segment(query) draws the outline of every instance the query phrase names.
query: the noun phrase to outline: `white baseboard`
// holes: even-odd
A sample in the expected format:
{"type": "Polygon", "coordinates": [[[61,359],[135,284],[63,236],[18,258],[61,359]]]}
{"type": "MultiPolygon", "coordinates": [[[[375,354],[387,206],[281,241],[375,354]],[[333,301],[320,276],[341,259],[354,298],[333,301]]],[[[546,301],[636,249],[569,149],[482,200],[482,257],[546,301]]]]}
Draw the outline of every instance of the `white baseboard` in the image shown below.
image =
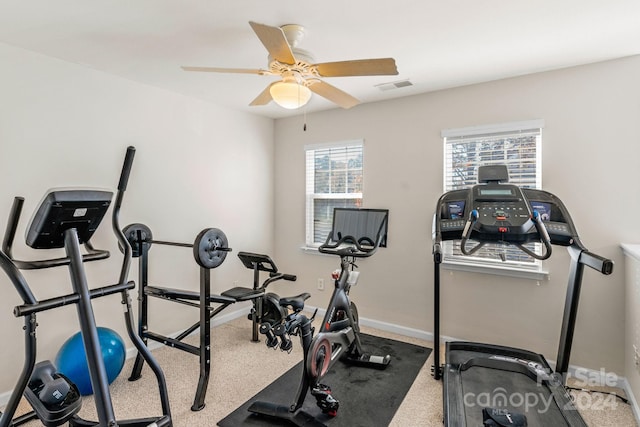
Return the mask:
{"type": "MultiPolygon", "coordinates": [[[[394,333],[405,336],[429,341],[433,341],[433,333],[421,330],[381,321],[364,317],[359,317],[359,324],[388,332],[394,333]]],[[[305,312],[313,313],[317,309],[317,317],[323,317],[327,309],[310,306],[305,306],[305,312]]],[[[453,341],[457,339],[445,336],[441,336],[442,342],[453,341]]]]}
{"type": "Polygon", "coordinates": [[[637,424],[640,425],[640,408],[632,390],[628,381],[625,377],[623,379],[624,386],[622,387],[624,390],[632,410],[635,419],[637,424]]]}

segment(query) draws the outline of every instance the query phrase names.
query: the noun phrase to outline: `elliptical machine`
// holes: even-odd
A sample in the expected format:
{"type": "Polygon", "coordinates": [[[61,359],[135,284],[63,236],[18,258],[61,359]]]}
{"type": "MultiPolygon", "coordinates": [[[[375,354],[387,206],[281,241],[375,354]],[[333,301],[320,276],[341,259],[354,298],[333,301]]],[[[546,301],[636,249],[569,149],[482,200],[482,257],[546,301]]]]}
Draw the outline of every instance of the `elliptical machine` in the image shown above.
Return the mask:
{"type": "Polygon", "coordinates": [[[258,401],[252,403],[248,409],[251,413],[284,419],[298,426],[325,426],[312,415],[302,409],[308,390],[315,398],[318,406],[325,415],[336,416],[340,403],[332,396],[331,387],[319,383],[337,360],[342,359],[346,362],[384,370],[390,363],[390,356],[376,356],[365,353],[362,347],[359,332],[358,314],[356,306],[349,298],[350,288],[357,283],[359,274],[355,260],[372,256],[378,248],[386,246],[388,215],[388,210],[368,209],[336,208],[334,212],[332,230],[325,242],[319,248],[319,252],[340,256],[340,273],[334,272],[335,286],[318,334],[314,336],[315,328],[311,326],[317,311],[309,319],[303,312],[304,302],[310,296],[307,292],[294,297],[280,298],[280,305],[293,311],[280,323],[273,326],[267,322],[261,325],[260,332],[266,335],[266,346],[289,352],[293,345],[289,336],[300,336],[303,352],[303,373],[294,401],[290,406],[258,401]]]}
{"type": "Polygon", "coordinates": [[[111,204],[112,192],[97,190],[55,190],[49,192],[39,206],[27,230],[26,244],[35,249],[65,248],[66,257],[32,261],[21,261],[13,258],[11,249],[15,236],[24,199],[16,196],[10,215],[0,255],[0,266],[5,272],[24,303],[14,308],[14,316],[24,318],[25,350],[25,364],[4,412],[0,417],[0,427],[14,426],[23,422],[23,417],[12,420],[23,393],[34,409],[35,413],[46,427],[58,426],[68,421],[70,426],[136,427],[149,426],[159,427],[172,425],[167,388],[163,372],[135,331],[129,290],[135,287],[135,283],[127,280],[131,258],[131,247],[120,230],[119,213],[136,149],[129,147],[124,161],[112,214],[112,226],[124,254],[118,284],[89,289],[83,263],[109,258],[109,251],[94,248],[89,241],[111,204]],[[105,368],[101,352],[91,299],[120,293],[129,337],[156,375],[162,409],[162,416],[119,421],[115,417],[105,368]],[[77,417],[81,402],[76,386],[56,372],[49,360],[35,365],[37,349],[36,341],[37,313],[65,306],[76,304],[78,320],[86,353],[98,420],[94,422],[77,417]],[[51,268],[68,265],[73,293],[39,301],[35,297],[20,270],[51,268]],[[86,248],[86,254],[81,253],[81,243],[86,248]]]}

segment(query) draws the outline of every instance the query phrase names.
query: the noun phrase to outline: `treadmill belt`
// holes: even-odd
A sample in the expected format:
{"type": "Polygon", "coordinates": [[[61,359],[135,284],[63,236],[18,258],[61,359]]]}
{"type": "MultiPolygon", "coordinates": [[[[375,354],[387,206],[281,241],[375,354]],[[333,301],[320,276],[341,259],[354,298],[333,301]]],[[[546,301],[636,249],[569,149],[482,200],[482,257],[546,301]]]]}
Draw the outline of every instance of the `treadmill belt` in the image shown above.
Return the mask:
{"type": "Polygon", "coordinates": [[[483,426],[482,408],[493,408],[506,409],[513,413],[521,413],[526,415],[528,427],[538,427],[563,426],[567,423],[550,390],[545,386],[540,384],[523,374],[482,367],[472,367],[462,373],[462,390],[465,407],[466,426],[483,426]]]}
{"type": "Polygon", "coordinates": [[[542,355],[519,349],[494,345],[465,342],[447,342],[446,363],[443,372],[445,426],[483,426],[483,409],[501,409],[513,414],[524,414],[528,427],[587,427],[561,382],[549,381],[551,369],[542,355]]]}

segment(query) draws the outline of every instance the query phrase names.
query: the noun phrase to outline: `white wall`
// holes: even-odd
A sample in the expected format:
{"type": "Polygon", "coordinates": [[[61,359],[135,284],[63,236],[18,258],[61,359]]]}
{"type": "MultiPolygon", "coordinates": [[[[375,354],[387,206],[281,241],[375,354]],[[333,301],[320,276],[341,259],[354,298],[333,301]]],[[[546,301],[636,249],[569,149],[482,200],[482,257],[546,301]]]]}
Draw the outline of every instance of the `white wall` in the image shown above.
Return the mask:
{"type": "MultiPolygon", "coordinates": [[[[618,264],[612,276],[603,276],[591,270],[586,270],[571,363],[580,366],[623,373],[624,280],[620,241],[634,242],[640,239],[635,212],[640,208],[637,186],[637,164],[640,153],[640,129],[637,125],[640,111],[640,56],[625,59],[503,80],[355,107],[349,110],[334,110],[308,115],[306,133],[301,117],[277,120],[275,129],[276,145],[275,180],[276,255],[282,267],[299,275],[295,292],[311,291],[310,305],[325,307],[331,292],[315,290],[317,278],[328,278],[338,259],[306,253],[299,249],[304,242],[304,144],[363,138],[365,142],[364,207],[390,209],[389,247],[359,264],[362,275],[351,296],[358,304],[360,316],[430,332],[433,328],[433,263],[431,255],[431,218],[443,185],[443,149],[439,131],[443,129],[534,119],[545,119],[542,154],[543,187],[559,196],[565,202],[588,249],[613,260],[618,264]]],[[[556,358],[570,256],[560,247],[546,264],[551,280],[541,283],[529,280],[442,270],[442,334],[453,337],[521,347],[545,354],[553,362],[556,358]]],[[[280,285],[280,293],[290,292],[280,285]]]]}
{"type": "MultiPolygon", "coordinates": [[[[64,186],[106,187],[115,190],[127,145],[134,145],[137,149],[120,223],[143,222],[151,228],[156,238],[191,243],[201,229],[216,226],[225,232],[233,251],[222,266],[212,272],[212,288],[218,293],[231,287],[234,281],[251,282],[251,272],[244,268],[235,254],[240,250],[273,252],[273,171],[274,167],[273,120],[223,109],[173,93],[136,83],[90,69],[0,44],[0,225],[3,233],[14,195],[24,196],[26,200],[14,251],[18,258],[37,258],[43,255],[24,246],[24,229],[34,209],[48,188],[64,186]]],[[[9,280],[0,273],[0,361],[0,393],[12,389],[23,362],[23,320],[14,318],[11,311],[20,301],[9,280]]],[[[198,270],[190,249],[152,247],[150,281],[160,285],[198,290],[198,270]]],[[[64,340],[79,330],[73,306],[38,315],[39,360],[53,358],[64,340]]],[[[96,247],[109,249],[112,254],[110,260],[86,265],[91,287],[113,284],[118,280],[121,259],[111,227],[109,215],[92,241],[96,247]]],[[[196,309],[153,300],[151,327],[162,334],[176,332],[198,320],[196,309]]],[[[71,293],[67,268],[24,273],[39,299],[71,293]]],[[[95,301],[97,325],[110,327],[126,337],[119,295],[95,301]]],[[[130,278],[137,279],[137,262],[133,263],[130,278]]],[[[61,256],[59,251],[46,256],[61,256]]]]}

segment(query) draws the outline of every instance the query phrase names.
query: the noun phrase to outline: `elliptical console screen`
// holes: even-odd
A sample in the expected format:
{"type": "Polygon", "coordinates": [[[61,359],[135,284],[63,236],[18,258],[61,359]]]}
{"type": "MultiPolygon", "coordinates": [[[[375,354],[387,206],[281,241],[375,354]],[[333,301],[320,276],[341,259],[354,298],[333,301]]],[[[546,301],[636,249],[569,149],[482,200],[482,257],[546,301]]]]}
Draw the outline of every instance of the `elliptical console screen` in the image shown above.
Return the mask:
{"type": "Polygon", "coordinates": [[[465,201],[453,201],[448,203],[448,219],[461,219],[464,217],[465,201]]]}

